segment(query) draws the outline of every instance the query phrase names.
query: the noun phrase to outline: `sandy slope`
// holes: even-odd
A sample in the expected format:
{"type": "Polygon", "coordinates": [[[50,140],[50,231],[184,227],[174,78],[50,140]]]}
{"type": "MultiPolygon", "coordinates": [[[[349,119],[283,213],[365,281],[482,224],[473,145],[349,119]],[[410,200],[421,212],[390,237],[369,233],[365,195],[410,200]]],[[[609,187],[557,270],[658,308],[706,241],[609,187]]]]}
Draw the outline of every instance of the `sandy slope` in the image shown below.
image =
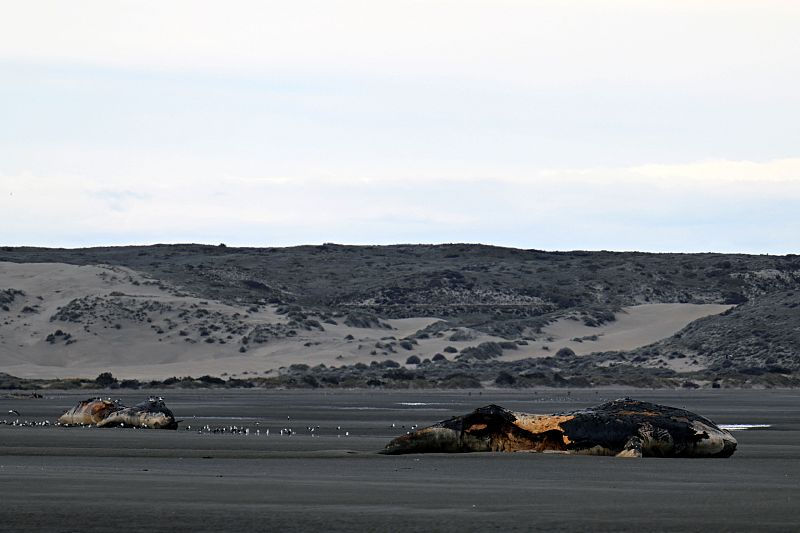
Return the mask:
{"type": "MultiPolygon", "coordinates": [[[[0,262],[0,289],[10,288],[23,291],[10,305],[10,312],[0,311],[0,370],[15,375],[30,377],[92,376],[107,370],[122,377],[163,378],[172,375],[192,375],[252,372],[261,373],[297,362],[339,364],[389,358],[381,352],[372,355],[375,343],[388,336],[402,338],[437,320],[433,318],[417,318],[388,321],[394,329],[371,329],[325,324],[325,331],[298,331],[297,337],[272,339],[262,344],[252,343],[245,354],[239,352],[242,336],[257,326],[286,324],[287,319],[270,306],[254,312],[245,306],[238,307],[186,296],[179,291],[128,269],[105,266],[79,266],[53,263],[21,264],[0,262]],[[84,316],[76,323],[52,319],[58,310],[77,298],[97,298],[100,304],[95,316],[84,316]],[[198,330],[221,326],[221,330],[234,329],[235,333],[214,334],[218,342],[206,343],[198,330]],[[115,312],[116,304],[129,308],[144,307],[143,319],[133,319],[115,312]],[[70,334],[74,344],[58,338],[54,344],[45,339],[57,330],[70,334]]],[[[406,356],[390,355],[403,362],[406,356]]]]}
{"type": "Polygon", "coordinates": [[[563,347],[569,347],[577,354],[582,355],[594,352],[628,350],[649,344],[675,334],[692,321],[707,316],[723,312],[733,306],[718,304],[690,304],[673,303],[669,304],[645,304],[624,308],[621,313],[617,313],[615,321],[596,327],[585,326],[580,320],[562,319],[544,328],[541,341],[535,343],[533,348],[504,358],[514,359],[535,355],[548,355],[563,347]],[[597,341],[585,338],[597,336],[597,341]],[[549,350],[541,349],[547,345],[549,350]],[[585,339],[579,342],[576,338],[585,339]]]}
{"type": "MultiPolygon", "coordinates": [[[[237,353],[238,346],[187,342],[178,334],[179,325],[170,329],[167,320],[183,326],[177,317],[183,311],[200,309],[225,316],[248,312],[222,304],[181,295],[178,291],[127,269],[107,266],[80,266],[50,263],[32,264],[0,263],[0,288],[11,288],[23,291],[24,295],[16,297],[9,312],[0,312],[0,364],[6,372],[37,376],[61,376],[82,375],[100,368],[119,368],[131,365],[143,367],[155,364],[187,362],[237,353]],[[154,310],[146,313],[149,320],[135,320],[109,312],[75,322],[51,320],[57,312],[76,298],[98,298],[101,303],[118,302],[125,306],[151,306],[154,310]],[[55,343],[47,342],[47,336],[59,330],[70,334],[74,344],[58,339],[55,343]],[[157,334],[159,326],[166,333],[157,334]],[[36,311],[24,312],[25,307],[36,311]]],[[[280,319],[271,310],[252,314],[252,321],[275,321],[280,319]]]]}
{"type": "MultiPolygon", "coordinates": [[[[119,377],[145,379],[184,375],[266,373],[293,363],[338,365],[389,359],[403,363],[408,356],[431,357],[451,345],[459,350],[489,340],[502,340],[476,332],[470,340],[450,341],[451,332],[418,341],[410,351],[392,343],[435,322],[437,318],[423,317],[387,321],[393,329],[352,328],[341,323],[323,325],[324,331],[299,329],[294,337],[277,336],[245,345],[247,351],[241,354],[242,338],[260,326],[286,327],[288,317],[276,313],[274,307],[263,306],[258,310],[190,297],[176,289],[125,268],[102,266],[81,266],[53,263],[18,264],[0,262],[0,289],[16,289],[24,292],[8,304],[9,311],[0,311],[0,371],[26,377],[90,377],[109,370],[119,377]],[[74,307],[76,298],[83,307],[78,317],[71,320],[59,320],[59,309],[74,307]],[[68,333],[70,337],[47,338],[58,330],[68,333]]],[[[729,305],[651,304],[626,308],[614,322],[593,329],[573,320],[561,320],[545,328],[544,333],[517,350],[506,350],[503,360],[549,355],[567,345],[579,354],[635,348],[667,337],[697,318],[724,311],[729,305]],[[570,339],[596,335],[598,340],[578,342],[570,339]]]]}

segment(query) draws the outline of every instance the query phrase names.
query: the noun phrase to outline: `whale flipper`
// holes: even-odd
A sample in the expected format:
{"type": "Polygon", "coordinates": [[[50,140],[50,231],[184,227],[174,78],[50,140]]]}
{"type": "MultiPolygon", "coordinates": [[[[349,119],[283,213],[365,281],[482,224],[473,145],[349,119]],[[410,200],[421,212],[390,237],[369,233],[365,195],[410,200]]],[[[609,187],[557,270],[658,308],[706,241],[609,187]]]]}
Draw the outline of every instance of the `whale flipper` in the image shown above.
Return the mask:
{"type": "Polygon", "coordinates": [[[622,451],[620,451],[615,457],[632,458],[639,458],[643,457],[642,448],[642,439],[638,436],[632,436],[626,443],[622,451]]]}

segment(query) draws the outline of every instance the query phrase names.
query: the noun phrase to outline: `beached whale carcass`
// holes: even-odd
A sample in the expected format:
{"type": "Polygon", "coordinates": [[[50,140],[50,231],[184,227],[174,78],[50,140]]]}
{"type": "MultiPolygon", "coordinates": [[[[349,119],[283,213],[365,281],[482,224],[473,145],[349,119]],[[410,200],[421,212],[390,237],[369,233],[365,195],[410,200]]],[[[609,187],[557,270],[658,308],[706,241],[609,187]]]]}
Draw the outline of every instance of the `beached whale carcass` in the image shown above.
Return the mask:
{"type": "Polygon", "coordinates": [[[389,443],[381,453],[388,454],[483,452],[556,452],[592,455],[613,455],[623,457],[730,457],[736,449],[737,442],[730,432],[720,428],[710,420],[686,410],[625,398],[609,402],[590,408],[560,414],[542,415],[513,412],[496,405],[490,405],[396,438],[389,443]]]}
{"type": "Polygon", "coordinates": [[[132,407],[126,407],[111,413],[105,418],[97,424],[97,427],[133,427],[155,429],[177,429],[177,422],[173,414],[161,398],[151,398],[132,407]]]}
{"type": "Polygon", "coordinates": [[[74,407],[68,410],[58,418],[57,423],[61,425],[71,426],[76,425],[95,425],[99,423],[114,411],[121,409],[119,404],[110,400],[104,400],[100,398],[91,398],[80,402],[74,407]]]}
{"type": "Polygon", "coordinates": [[[132,407],[126,407],[117,402],[96,398],[85,400],[66,412],[57,420],[60,425],[95,425],[99,427],[128,427],[158,429],[177,429],[177,422],[171,410],[167,408],[162,398],[151,398],[132,407]]]}

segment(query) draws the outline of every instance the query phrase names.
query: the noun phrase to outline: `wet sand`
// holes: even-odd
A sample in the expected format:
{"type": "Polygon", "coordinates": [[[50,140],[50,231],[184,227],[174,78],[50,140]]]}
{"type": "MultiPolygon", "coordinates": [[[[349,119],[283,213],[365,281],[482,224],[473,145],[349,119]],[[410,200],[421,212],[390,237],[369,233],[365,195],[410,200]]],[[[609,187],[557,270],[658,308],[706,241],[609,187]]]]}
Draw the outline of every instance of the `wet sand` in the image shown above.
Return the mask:
{"type": "MultiPolygon", "coordinates": [[[[150,531],[207,530],[447,531],[482,530],[529,531],[668,531],[795,530],[800,519],[800,391],[486,391],[478,392],[454,391],[200,391],[162,392],[181,423],[179,431],[0,426],[0,530],[95,531],[146,529],[150,531]],[[693,410],[721,424],[772,424],[768,429],[735,432],[740,447],[731,459],[626,459],[533,454],[488,454],[381,456],[373,452],[414,424],[424,425],[492,403],[527,412],[557,412],[590,405],[625,395],[693,410]],[[250,435],[197,433],[197,427],[248,426],[250,435]],[[295,430],[292,436],[278,434],[283,428],[295,430]]],[[[17,419],[7,410],[18,409],[21,420],[52,420],[88,393],[61,392],[39,399],[0,398],[0,421],[17,419]]],[[[146,391],[113,395],[130,404],[142,399],[146,391]]]]}

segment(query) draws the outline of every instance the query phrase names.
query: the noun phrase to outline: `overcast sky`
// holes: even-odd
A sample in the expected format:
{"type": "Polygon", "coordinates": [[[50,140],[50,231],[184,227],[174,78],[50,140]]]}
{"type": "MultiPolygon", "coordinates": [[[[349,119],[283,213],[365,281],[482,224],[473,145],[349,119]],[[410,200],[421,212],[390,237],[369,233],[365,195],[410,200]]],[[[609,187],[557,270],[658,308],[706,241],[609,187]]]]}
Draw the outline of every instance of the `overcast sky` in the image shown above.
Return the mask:
{"type": "Polygon", "coordinates": [[[800,2],[763,0],[343,1],[100,1],[9,2],[3,5],[0,26],[0,245],[83,246],[167,242],[198,242],[266,246],[329,242],[386,244],[402,243],[478,242],[527,248],[800,253],[800,2]]]}

